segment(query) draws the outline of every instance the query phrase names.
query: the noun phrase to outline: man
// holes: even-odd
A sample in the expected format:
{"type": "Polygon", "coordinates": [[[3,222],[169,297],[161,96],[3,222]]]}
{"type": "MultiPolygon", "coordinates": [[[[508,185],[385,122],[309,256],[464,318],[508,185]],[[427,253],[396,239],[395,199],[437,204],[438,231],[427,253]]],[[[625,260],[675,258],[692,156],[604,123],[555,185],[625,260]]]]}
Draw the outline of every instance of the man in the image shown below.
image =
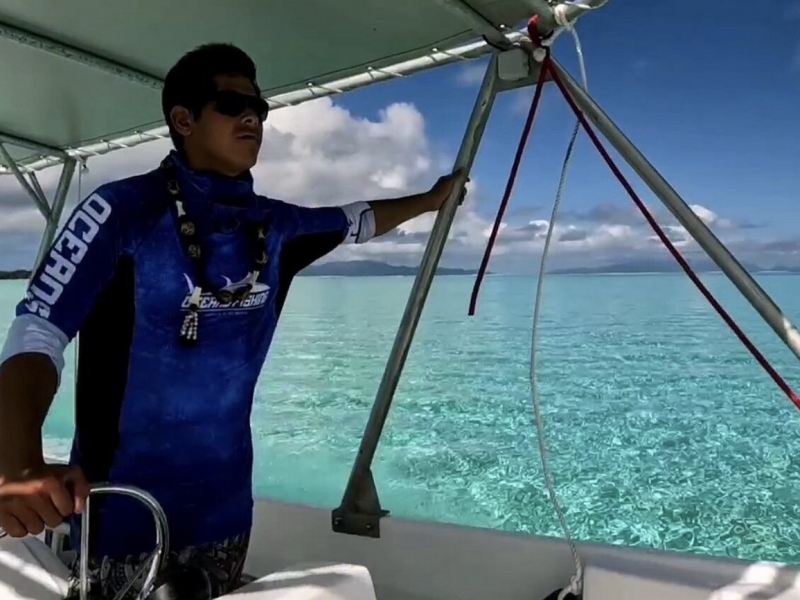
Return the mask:
{"type": "MultiPolygon", "coordinates": [[[[268,106],[261,97],[252,60],[235,46],[214,44],[186,54],[167,75],[163,91],[163,112],[176,148],[155,171],[102,186],[76,207],[35,275],[9,331],[0,369],[0,525],[14,538],[38,533],[74,515],[72,533],[76,541],[90,482],[106,481],[137,486],[153,494],[167,514],[175,560],[201,570],[214,596],[226,593],[238,585],[252,519],[252,446],[249,420],[254,390],[293,276],[342,243],[363,243],[422,213],[438,210],[462,179],[458,172],[440,179],[429,192],[402,198],[354,203],[339,207],[307,208],[256,195],[250,172],[258,158],[268,106]],[[80,332],[76,391],[76,431],[69,466],[46,465],[43,460],[41,428],[59,383],[64,347],[80,332]]],[[[104,595],[114,595],[154,546],[152,518],[141,505],[123,497],[104,497],[92,506],[92,574],[104,595]]]]}

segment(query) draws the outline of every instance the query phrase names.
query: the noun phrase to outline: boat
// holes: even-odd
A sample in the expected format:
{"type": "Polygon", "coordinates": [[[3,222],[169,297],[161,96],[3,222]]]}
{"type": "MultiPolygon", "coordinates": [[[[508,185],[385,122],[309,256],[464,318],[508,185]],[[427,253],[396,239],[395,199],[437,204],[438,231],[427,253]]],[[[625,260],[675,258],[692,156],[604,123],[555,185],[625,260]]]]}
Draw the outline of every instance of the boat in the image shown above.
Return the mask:
{"type": "MultiPolygon", "coordinates": [[[[274,110],[465,60],[490,57],[454,167],[471,168],[497,94],[539,83],[541,45],[526,28],[533,18],[547,41],[586,15],[601,20],[603,1],[560,2],[548,0],[287,0],[170,0],[168,16],[165,1],[143,0],[133,3],[92,1],[0,0],[0,101],[0,174],[16,178],[47,221],[36,264],[53,241],[75,171],[93,157],[166,137],[160,114],[159,91],[168,67],[187,50],[210,41],[235,41],[261,66],[263,94],[274,110]],[[47,168],[61,168],[60,182],[51,200],[43,191],[36,174],[47,168]]],[[[459,204],[457,190],[438,214],[389,357],[340,506],[329,509],[258,499],[246,571],[251,581],[231,595],[270,600],[534,600],[566,597],[572,591],[586,600],[665,600],[800,599],[800,570],[790,565],[713,558],[600,544],[574,543],[569,540],[396,518],[381,503],[371,466],[414,333],[459,204]]],[[[570,74],[554,61],[553,65],[574,102],[698,242],[790,349],[800,358],[800,335],[786,316],[570,74]]],[[[35,537],[0,540],[0,598],[58,599],[67,594],[67,562],[83,540],[71,540],[64,526],[35,537]]],[[[123,494],[137,498],[152,510],[158,542],[139,598],[147,597],[154,588],[169,546],[169,526],[156,500],[144,490],[98,483],[91,494],[123,494]]],[[[81,600],[92,592],[82,575],[81,600]]]]}

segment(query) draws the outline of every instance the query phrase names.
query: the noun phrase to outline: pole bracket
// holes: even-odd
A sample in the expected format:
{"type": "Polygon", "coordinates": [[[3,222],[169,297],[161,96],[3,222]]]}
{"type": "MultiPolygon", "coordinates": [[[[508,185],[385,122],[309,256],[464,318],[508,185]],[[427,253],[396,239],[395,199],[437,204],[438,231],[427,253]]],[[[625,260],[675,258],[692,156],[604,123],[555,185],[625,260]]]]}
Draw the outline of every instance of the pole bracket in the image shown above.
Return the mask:
{"type": "Polygon", "coordinates": [[[332,511],[332,528],[334,532],[360,536],[365,537],[380,538],[380,520],[389,514],[389,510],[382,509],[371,470],[368,468],[355,486],[351,498],[346,498],[338,508],[332,511]]]}

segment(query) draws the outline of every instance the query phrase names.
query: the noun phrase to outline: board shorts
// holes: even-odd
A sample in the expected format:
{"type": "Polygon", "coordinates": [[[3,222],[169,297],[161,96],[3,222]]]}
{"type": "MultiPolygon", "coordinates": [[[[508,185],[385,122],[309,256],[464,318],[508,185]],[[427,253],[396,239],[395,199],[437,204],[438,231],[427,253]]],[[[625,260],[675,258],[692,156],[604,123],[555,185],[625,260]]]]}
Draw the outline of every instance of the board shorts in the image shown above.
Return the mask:
{"type": "MultiPolygon", "coordinates": [[[[186,548],[176,552],[170,552],[167,562],[171,574],[176,575],[172,580],[178,589],[181,600],[206,600],[226,595],[243,585],[243,569],[249,545],[249,535],[240,535],[216,543],[186,548]]],[[[150,553],[145,553],[120,560],[107,558],[89,560],[90,599],[100,598],[112,600],[141,569],[148,559],[150,553]]],[[[77,558],[72,568],[69,599],[80,598],[79,581],[79,561],[77,558]]],[[[143,572],[122,598],[133,600],[139,593],[147,573],[143,572]]]]}

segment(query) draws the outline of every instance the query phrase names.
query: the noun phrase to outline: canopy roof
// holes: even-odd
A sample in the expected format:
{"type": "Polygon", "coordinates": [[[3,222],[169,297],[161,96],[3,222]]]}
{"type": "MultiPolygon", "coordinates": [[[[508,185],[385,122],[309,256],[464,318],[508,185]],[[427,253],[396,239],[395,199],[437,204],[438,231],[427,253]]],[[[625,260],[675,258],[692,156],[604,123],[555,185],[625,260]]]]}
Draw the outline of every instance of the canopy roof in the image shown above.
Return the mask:
{"type": "Polygon", "coordinates": [[[17,165],[31,169],[53,163],[42,158],[89,145],[116,141],[163,125],[160,104],[160,85],[169,68],[186,51],[204,43],[222,41],[234,43],[250,54],[258,66],[258,80],[266,97],[306,93],[313,86],[358,76],[429,55],[435,50],[480,41],[470,50],[474,53],[488,47],[479,38],[483,33],[496,43],[505,39],[499,32],[509,31],[527,19],[544,0],[237,0],[138,0],[134,2],[111,2],[103,0],[71,0],[65,3],[48,0],[0,0],[0,141],[4,141],[17,165]]]}

